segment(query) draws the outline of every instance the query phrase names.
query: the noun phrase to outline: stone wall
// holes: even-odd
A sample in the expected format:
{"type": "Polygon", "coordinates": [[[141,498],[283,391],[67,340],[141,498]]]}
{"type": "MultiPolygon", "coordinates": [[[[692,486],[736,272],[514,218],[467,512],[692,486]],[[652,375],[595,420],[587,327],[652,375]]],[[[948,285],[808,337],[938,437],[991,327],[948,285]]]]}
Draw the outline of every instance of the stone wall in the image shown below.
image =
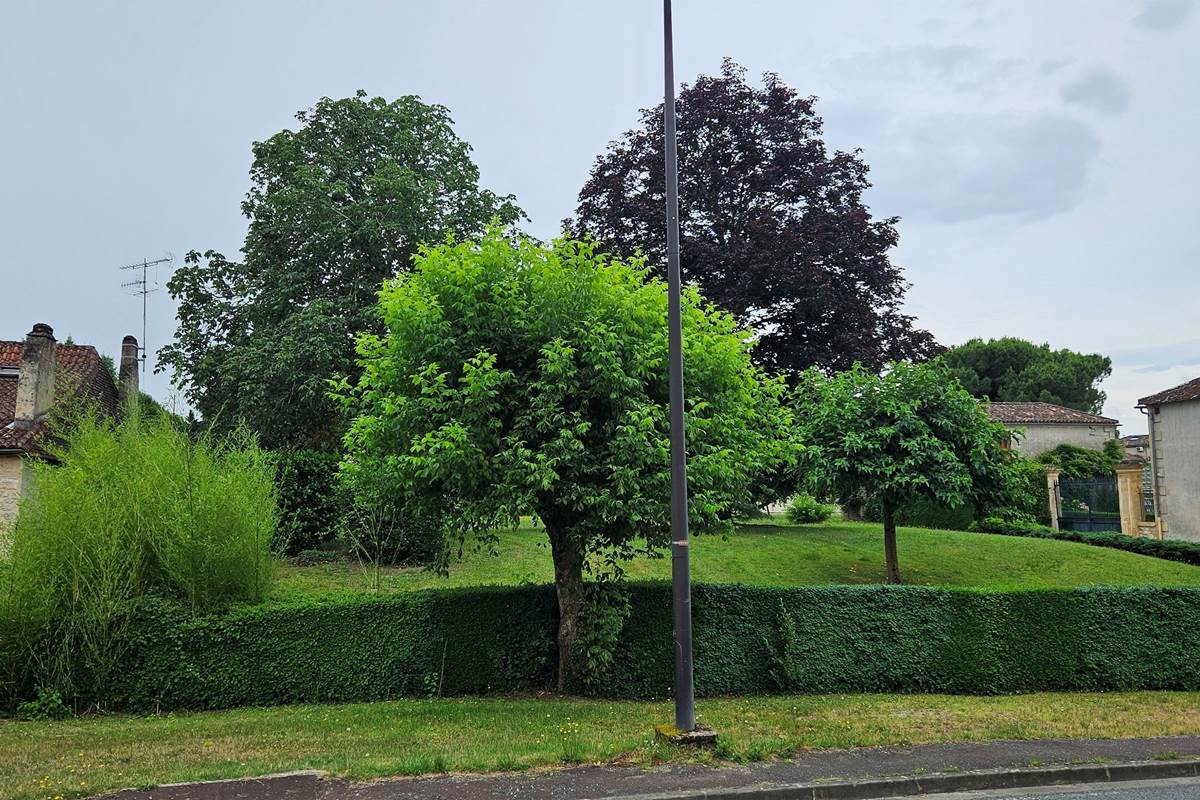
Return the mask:
{"type": "Polygon", "coordinates": [[[1187,401],[1161,405],[1151,419],[1153,465],[1157,486],[1157,505],[1164,537],[1200,541],[1200,401],[1187,401]]]}
{"type": "Polygon", "coordinates": [[[21,457],[15,454],[0,454],[0,555],[7,553],[10,529],[16,517],[18,502],[20,498],[27,470],[21,457]]]}
{"type": "Polygon", "coordinates": [[[1107,440],[1115,438],[1118,429],[1113,425],[1061,424],[1038,423],[1040,424],[1007,425],[1011,429],[1024,429],[1024,433],[1016,443],[1015,449],[1024,456],[1034,458],[1040,454],[1064,443],[1083,448],[1101,450],[1107,440]]]}

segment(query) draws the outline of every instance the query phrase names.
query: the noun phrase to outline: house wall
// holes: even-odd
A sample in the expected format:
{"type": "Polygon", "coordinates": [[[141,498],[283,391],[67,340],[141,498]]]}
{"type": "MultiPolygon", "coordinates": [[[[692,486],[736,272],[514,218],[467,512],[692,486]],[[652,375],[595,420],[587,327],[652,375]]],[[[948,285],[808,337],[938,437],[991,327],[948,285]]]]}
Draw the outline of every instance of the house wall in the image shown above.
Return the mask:
{"type": "Polygon", "coordinates": [[[1117,427],[1113,425],[1029,423],[1021,425],[1007,425],[1010,430],[1024,429],[1024,433],[1015,444],[1015,449],[1024,456],[1032,458],[1061,444],[1069,444],[1079,447],[1098,450],[1102,449],[1106,441],[1116,437],[1117,427]]]}
{"type": "Polygon", "coordinates": [[[27,477],[28,470],[19,454],[0,454],[0,555],[7,553],[9,529],[16,517],[18,503],[27,477]]]}
{"type": "Polygon", "coordinates": [[[1162,405],[1150,411],[1154,476],[1157,480],[1158,508],[1164,537],[1200,541],[1200,401],[1189,401],[1162,405]]]}

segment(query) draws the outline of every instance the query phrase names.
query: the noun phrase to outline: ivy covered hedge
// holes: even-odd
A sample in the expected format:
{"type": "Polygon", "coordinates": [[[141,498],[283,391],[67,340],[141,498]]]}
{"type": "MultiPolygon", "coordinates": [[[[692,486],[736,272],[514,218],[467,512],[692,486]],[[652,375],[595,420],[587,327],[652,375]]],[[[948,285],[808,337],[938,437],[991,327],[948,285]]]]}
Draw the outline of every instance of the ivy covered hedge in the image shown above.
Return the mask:
{"type": "MultiPolygon", "coordinates": [[[[697,693],[703,696],[776,692],[943,692],[981,694],[1043,690],[1200,689],[1200,589],[1112,588],[995,592],[883,586],[770,588],[698,585],[693,589],[697,693]]],[[[166,601],[141,603],[120,677],[109,698],[112,706],[130,709],[212,708],[304,702],[371,700],[406,695],[526,692],[552,687],[556,615],[552,586],[527,586],[448,590],[293,605],[265,605],[192,621],[166,601]]],[[[669,584],[643,583],[626,585],[630,608],[607,672],[590,681],[596,693],[609,697],[660,698],[669,696],[672,677],[671,608],[669,584]]]]}

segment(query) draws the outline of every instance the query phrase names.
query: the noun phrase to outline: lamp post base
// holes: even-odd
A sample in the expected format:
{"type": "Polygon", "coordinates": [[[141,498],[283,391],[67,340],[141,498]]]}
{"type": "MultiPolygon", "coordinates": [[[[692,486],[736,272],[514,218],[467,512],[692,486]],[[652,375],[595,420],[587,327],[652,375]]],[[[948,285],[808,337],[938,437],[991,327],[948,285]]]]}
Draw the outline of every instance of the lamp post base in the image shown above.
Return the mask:
{"type": "Polygon", "coordinates": [[[663,724],[655,727],[656,739],[670,744],[684,746],[709,747],[715,746],[717,738],[717,733],[705,725],[698,725],[693,731],[682,731],[673,724],[663,724]]]}

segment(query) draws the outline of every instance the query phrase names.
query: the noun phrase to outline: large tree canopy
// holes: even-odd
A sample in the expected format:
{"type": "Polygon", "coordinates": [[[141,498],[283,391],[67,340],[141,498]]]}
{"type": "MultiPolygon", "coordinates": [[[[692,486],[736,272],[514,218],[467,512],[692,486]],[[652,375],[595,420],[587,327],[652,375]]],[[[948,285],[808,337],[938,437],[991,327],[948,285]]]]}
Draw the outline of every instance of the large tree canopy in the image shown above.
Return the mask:
{"type": "MultiPolygon", "coordinates": [[[[482,241],[424,249],[413,271],[388,282],[379,299],[385,333],[361,335],[358,346],[362,373],[357,383],[343,382],[338,392],[354,419],[347,434],[343,476],[351,488],[372,498],[386,495],[419,519],[441,516],[457,536],[495,537],[491,531],[521,514],[535,513],[545,525],[554,565],[559,607],[559,686],[579,674],[578,634],[584,598],[583,576],[590,565],[616,566],[642,548],[655,551],[669,544],[671,491],[668,435],[667,294],[663,282],[648,278],[642,264],[596,253],[592,244],[566,240],[543,247],[526,240],[514,244],[493,230],[482,241]]],[[[793,471],[798,453],[780,379],[770,379],[750,361],[746,337],[727,313],[714,309],[691,287],[682,298],[691,525],[698,530],[727,526],[732,516],[771,501],[784,491],[778,476],[793,471]]]]}
{"type": "Polygon", "coordinates": [[[894,513],[902,502],[925,498],[956,507],[972,501],[989,508],[1011,496],[1013,476],[1004,444],[1009,436],[1004,426],[990,421],[984,407],[954,381],[943,364],[938,361],[924,364],[896,363],[879,376],[857,365],[850,370],[828,377],[814,369],[803,373],[796,389],[801,435],[810,449],[814,490],[840,498],[879,497],[883,513],[885,554],[888,582],[900,583],[894,513]]]}
{"type": "Polygon", "coordinates": [[[1037,345],[1026,340],[1011,337],[988,340],[974,339],[949,349],[945,357],[955,376],[972,395],[998,401],[1039,401],[1053,403],[1092,413],[1100,413],[1107,396],[1098,386],[1111,372],[1111,358],[1098,354],[1084,354],[1065,349],[1052,350],[1048,344],[1037,345]]]}
{"type": "MultiPolygon", "coordinates": [[[[746,83],[744,69],[726,59],[718,77],[700,76],[692,87],[684,86],[677,99],[680,182],[681,265],[686,279],[697,282],[708,297],[759,333],[755,357],[772,372],[795,373],[813,364],[829,370],[847,369],[857,361],[877,370],[890,360],[925,358],[939,349],[928,332],[916,329],[901,307],[907,284],[888,254],[898,241],[895,218],[873,219],[863,200],[868,168],[858,153],[827,152],[813,98],[804,98],[768,72],[760,89],[746,83]]],[[[597,161],[580,195],[576,218],[565,223],[575,235],[591,234],[607,247],[627,256],[641,250],[655,269],[665,273],[663,115],[661,106],[642,111],[642,125],[612,144],[597,161]]]]}
{"type": "Polygon", "coordinates": [[[359,92],[352,98],[320,100],[313,109],[298,114],[300,129],[283,131],[253,146],[252,186],[241,208],[250,221],[241,263],[214,252],[191,252],[167,286],[179,304],[176,340],[160,352],[160,360],[208,421],[227,424],[243,417],[268,445],[332,446],[340,430],[326,394],[328,377],[353,370],[354,334],[379,327],[374,311],[376,293],[383,280],[405,270],[420,243],[480,234],[493,217],[507,224],[521,216],[512,199],[481,189],[469,146],[454,133],[448,110],[409,95],[390,102],[359,92]]]}

